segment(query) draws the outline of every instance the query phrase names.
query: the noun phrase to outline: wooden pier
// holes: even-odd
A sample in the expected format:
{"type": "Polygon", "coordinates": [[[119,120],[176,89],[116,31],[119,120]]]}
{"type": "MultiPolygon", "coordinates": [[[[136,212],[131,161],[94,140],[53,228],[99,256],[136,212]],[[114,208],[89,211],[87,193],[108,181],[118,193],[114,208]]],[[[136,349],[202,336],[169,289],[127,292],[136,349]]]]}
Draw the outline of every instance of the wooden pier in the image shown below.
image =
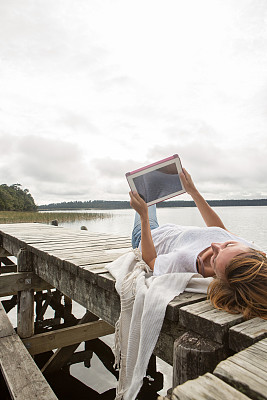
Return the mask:
{"type": "MultiPolygon", "coordinates": [[[[81,342],[89,343],[97,338],[114,332],[114,326],[120,314],[120,301],[115,289],[115,281],[105,268],[107,264],[130,249],[130,239],[122,236],[75,231],[60,227],[34,223],[0,224],[0,297],[14,295],[7,304],[4,300],[0,310],[0,367],[11,397],[18,400],[43,399],[57,399],[44,377],[63,368],[70,359],[79,358],[75,351],[81,342]],[[50,321],[52,329],[45,331],[43,317],[46,308],[49,303],[55,306],[56,312],[55,320],[50,321]],[[71,300],[75,301],[85,308],[85,316],[78,322],[71,313],[71,300]],[[35,365],[34,356],[57,349],[40,369],[35,365]],[[17,332],[12,327],[6,313],[17,301],[17,332]],[[15,266],[10,261],[10,256],[14,256],[18,259],[15,266]],[[14,374],[14,370],[19,368],[20,374],[14,374]],[[63,297],[64,305],[60,304],[63,297]],[[63,318],[64,324],[59,323],[63,318]]],[[[231,315],[213,308],[202,294],[184,293],[169,303],[160,335],[154,354],[173,366],[173,384],[172,399],[248,399],[267,399],[267,338],[267,321],[256,318],[245,322],[241,315],[231,315]],[[208,392],[213,397],[205,397],[208,392]]],[[[82,356],[88,356],[89,365],[92,352],[88,347],[82,356]]]]}

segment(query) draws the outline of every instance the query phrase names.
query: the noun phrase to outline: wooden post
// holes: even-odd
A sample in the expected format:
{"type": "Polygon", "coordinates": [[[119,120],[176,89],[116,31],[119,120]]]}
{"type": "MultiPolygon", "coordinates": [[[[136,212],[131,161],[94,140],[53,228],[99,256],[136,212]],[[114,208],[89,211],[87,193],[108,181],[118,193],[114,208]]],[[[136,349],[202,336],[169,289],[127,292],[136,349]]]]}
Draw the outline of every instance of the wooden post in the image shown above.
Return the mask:
{"type": "Polygon", "coordinates": [[[219,362],[227,357],[226,351],[224,346],[203,337],[193,332],[187,332],[177,339],[174,343],[173,368],[173,388],[185,382],[190,379],[194,379],[201,375],[205,374],[207,372],[212,372],[219,362]]]}
{"type": "MultiPolygon", "coordinates": [[[[18,300],[17,323],[17,331],[18,335],[22,338],[26,338],[31,337],[34,333],[34,289],[29,290],[18,291],[18,300]]],[[[17,256],[17,264],[19,272],[32,272],[33,270],[32,253],[31,253],[25,249],[20,249],[17,256]]]]}

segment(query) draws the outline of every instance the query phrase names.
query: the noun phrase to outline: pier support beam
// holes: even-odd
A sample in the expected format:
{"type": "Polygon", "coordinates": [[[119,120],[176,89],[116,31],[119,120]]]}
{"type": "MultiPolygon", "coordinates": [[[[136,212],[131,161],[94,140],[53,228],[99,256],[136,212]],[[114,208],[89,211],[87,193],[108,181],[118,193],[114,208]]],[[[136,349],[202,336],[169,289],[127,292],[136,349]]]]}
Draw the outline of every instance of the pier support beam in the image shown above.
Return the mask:
{"type": "Polygon", "coordinates": [[[39,334],[33,336],[22,340],[25,346],[28,350],[31,355],[39,354],[45,352],[55,349],[72,345],[76,343],[80,343],[84,341],[91,340],[99,337],[108,335],[114,333],[114,328],[103,320],[99,320],[97,321],[73,326],[39,334]]]}
{"type": "MultiPolygon", "coordinates": [[[[17,323],[17,331],[18,335],[22,338],[27,338],[33,336],[34,332],[34,289],[27,289],[29,290],[18,291],[18,300],[17,323]]],[[[17,256],[17,260],[18,272],[32,272],[33,270],[32,253],[31,253],[25,249],[20,249],[17,256]]]]}
{"type": "Polygon", "coordinates": [[[173,369],[173,388],[189,380],[194,379],[201,375],[205,374],[207,372],[212,372],[218,363],[227,357],[227,355],[224,346],[193,332],[187,332],[177,339],[174,344],[173,369]]]}

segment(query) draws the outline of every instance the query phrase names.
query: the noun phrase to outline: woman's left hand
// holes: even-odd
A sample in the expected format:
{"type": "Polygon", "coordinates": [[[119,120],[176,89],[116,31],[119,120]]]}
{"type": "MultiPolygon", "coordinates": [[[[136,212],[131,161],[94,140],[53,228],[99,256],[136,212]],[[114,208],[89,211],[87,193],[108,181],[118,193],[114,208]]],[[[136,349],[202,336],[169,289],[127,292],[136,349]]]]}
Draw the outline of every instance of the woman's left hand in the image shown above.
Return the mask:
{"type": "Polygon", "coordinates": [[[148,215],[148,207],[146,203],[140,196],[137,192],[131,192],[133,191],[129,192],[130,198],[130,204],[133,209],[141,216],[139,217],[147,217],[148,215]]]}

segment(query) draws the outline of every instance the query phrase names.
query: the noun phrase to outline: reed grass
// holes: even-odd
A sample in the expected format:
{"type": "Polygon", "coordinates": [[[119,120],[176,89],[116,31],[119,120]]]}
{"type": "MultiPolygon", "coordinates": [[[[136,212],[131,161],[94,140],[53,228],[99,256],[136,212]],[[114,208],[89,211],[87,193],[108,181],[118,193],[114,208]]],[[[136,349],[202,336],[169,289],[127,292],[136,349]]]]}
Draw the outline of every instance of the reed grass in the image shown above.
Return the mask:
{"type": "Polygon", "coordinates": [[[36,222],[41,223],[50,224],[52,220],[58,220],[59,224],[63,222],[72,222],[86,220],[86,221],[91,220],[108,218],[111,217],[111,214],[105,213],[78,213],[72,212],[74,213],[62,212],[27,212],[5,211],[0,211],[0,224],[11,223],[36,222]]]}

